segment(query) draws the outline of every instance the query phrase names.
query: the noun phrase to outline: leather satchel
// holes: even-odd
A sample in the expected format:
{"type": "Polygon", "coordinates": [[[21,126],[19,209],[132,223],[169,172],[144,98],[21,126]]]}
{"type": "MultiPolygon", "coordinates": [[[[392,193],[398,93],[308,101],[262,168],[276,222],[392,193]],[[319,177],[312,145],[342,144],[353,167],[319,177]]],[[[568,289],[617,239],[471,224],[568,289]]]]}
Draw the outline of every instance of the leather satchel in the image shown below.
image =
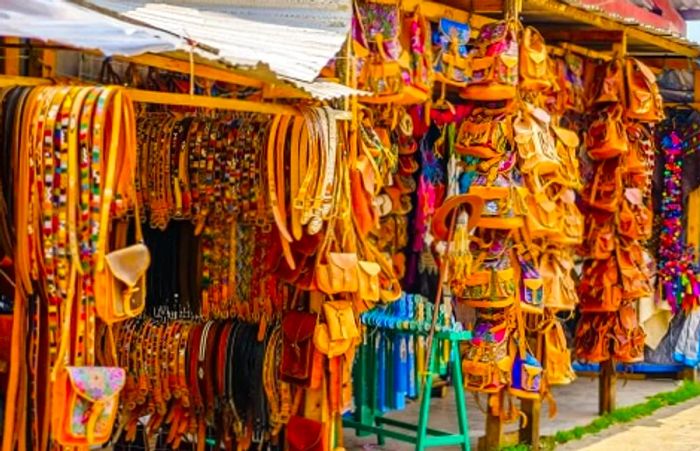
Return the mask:
{"type": "Polygon", "coordinates": [[[318,264],[316,270],[316,280],[319,290],[327,294],[335,294],[345,292],[354,293],[359,290],[358,258],[356,253],[349,253],[329,252],[326,257],[326,262],[318,264]]]}
{"type": "Polygon", "coordinates": [[[323,304],[323,311],[329,331],[329,335],[332,340],[351,339],[359,338],[360,336],[352,306],[352,302],[348,301],[328,301],[323,304]]]}
{"type": "Polygon", "coordinates": [[[286,437],[289,451],[323,451],[323,424],[318,421],[298,416],[293,416],[290,419],[286,429],[286,437]]]}
{"type": "MultiPolygon", "coordinates": [[[[135,211],[135,223],[137,243],[111,252],[104,257],[105,268],[95,271],[95,292],[97,313],[106,324],[111,324],[137,316],[144,310],[146,298],[146,274],[151,261],[150,253],[143,241],[139,214],[137,205],[135,211]]],[[[118,231],[118,235],[126,236],[126,224],[120,224],[123,228],[118,231]]]]}
{"type": "Polygon", "coordinates": [[[309,382],[311,374],[313,351],[313,343],[312,339],[318,318],[316,314],[294,311],[286,313],[282,322],[283,340],[283,345],[280,369],[280,375],[282,379],[287,382],[305,385],[309,382]]]}

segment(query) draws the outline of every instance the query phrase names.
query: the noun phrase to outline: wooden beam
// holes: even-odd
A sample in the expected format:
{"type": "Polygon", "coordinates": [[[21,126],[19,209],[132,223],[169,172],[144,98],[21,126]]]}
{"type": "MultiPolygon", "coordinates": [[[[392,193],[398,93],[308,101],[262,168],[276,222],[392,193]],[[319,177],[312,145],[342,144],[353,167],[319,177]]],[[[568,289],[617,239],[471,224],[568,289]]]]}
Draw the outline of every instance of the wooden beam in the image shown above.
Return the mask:
{"type": "MultiPolygon", "coordinates": [[[[234,99],[154,91],[129,88],[123,88],[125,93],[135,102],[179,106],[186,106],[211,109],[229,110],[267,114],[276,114],[297,115],[301,114],[299,110],[289,105],[234,99]]],[[[43,78],[8,76],[0,76],[0,87],[17,85],[24,86],[47,85],[53,82],[43,78]]],[[[334,111],[335,119],[345,121],[353,119],[350,111],[334,111]]]]}
{"type": "Polygon", "coordinates": [[[686,58],[675,58],[653,57],[636,57],[647,65],[653,68],[668,69],[677,69],[681,70],[690,69],[695,69],[697,66],[693,61],[686,58]]]}
{"type": "Polygon", "coordinates": [[[558,43],[556,46],[552,45],[548,45],[548,51],[552,54],[560,56],[564,56],[568,52],[574,53],[587,58],[605,61],[610,61],[612,58],[611,54],[588,49],[588,48],[569,43],[558,43]]]}
{"type": "Polygon", "coordinates": [[[545,29],[539,30],[547,42],[552,41],[561,41],[573,43],[582,42],[590,43],[595,42],[613,43],[621,41],[623,32],[619,30],[602,30],[594,28],[575,30],[551,29],[545,29]]]}
{"type": "Polygon", "coordinates": [[[31,77],[8,75],[0,75],[0,87],[15,86],[28,86],[47,85],[52,84],[52,81],[48,79],[35,77],[31,77]]]}
{"type": "Polygon", "coordinates": [[[501,14],[504,10],[504,0],[443,0],[443,3],[451,7],[474,13],[496,13],[501,14]]]}
{"type": "Polygon", "coordinates": [[[604,29],[626,31],[628,38],[643,42],[652,46],[663,49],[676,54],[696,58],[700,56],[700,48],[695,47],[644,31],[641,27],[637,27],[629,26],[624,24],[592,12],[581,9],[556,0],[527,0],[527,7],[538,8],[569,18],[578,22],[586,23],[604,29]]]}
{"type": "Polygon", "coordinates": [[[700,102],[700,70],[696,69],[694,72],[694,95],[693,99],[695,103],[700,102]]]}
{"type": "Polygon", "coordinates": [[[190,74],[192,69],[194,70],[194,75],[198,77],[225,82],[247,87],[262,88],[264,83],[253,78],[240,75],[227,69],[221,69],[197,63],[195,63],[192,68],[189,61],[181,60],[174,57],[159,55],[149,53],[147,54],[129,57],[115,57],[116,60],[123,61],[170,71],[179,73],[190,74]]]}

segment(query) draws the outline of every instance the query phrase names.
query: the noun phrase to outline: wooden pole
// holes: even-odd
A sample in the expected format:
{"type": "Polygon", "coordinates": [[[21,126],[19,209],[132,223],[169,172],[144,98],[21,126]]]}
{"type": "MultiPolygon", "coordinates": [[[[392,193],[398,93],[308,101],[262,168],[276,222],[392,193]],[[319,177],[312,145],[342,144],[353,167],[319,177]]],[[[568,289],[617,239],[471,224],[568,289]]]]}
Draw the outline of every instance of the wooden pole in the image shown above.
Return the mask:
{"type": "MultiPolygon", "coordinates": [[[[492,451],[501,449],[501,444],[503,433],[503,423],[500,417],[492,413],[489,402],[487,407],[486,422],[486,429],[482,449],[485,451],[492,451]]],[[[499,394],[489,395],[500,398],[498,399],[499,405],[503,406],[504,402],[504,394],[502,390],[499,394]]]]}
{"type": "Polygon", "coordinates": [[[599,415],[610,413],[616,409],[616,398],[617,376],[615,365],[613,358],[600,363],[599,386],[599,415]]]}

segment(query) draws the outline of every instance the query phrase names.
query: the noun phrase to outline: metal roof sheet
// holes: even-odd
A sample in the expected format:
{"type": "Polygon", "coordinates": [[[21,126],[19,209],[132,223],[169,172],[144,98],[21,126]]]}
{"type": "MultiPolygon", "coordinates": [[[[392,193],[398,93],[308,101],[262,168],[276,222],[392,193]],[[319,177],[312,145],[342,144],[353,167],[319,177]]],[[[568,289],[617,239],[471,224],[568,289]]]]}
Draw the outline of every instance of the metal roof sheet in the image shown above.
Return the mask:
{"type": "Polygon", "coordinates": [[[84,49],[99,50],[106,55],[118,54],[128,56],[149,52],[159,52],[177,49],[179,40],[151,28],[127,23],[95,12],[63,0],[3,0],[0,10],[0,36],[31,38],[57,42],[84,49]]]}
{"type": "Polygon", "coordinates": [[[196,52],[205,57],[219,60],[239,68],[253,68],[261,64],[268,66],[272,71],[281,76],[306,82],[311,82],[315,80],[323,67],[331,60],[342,47],[350,21],[343,33],[334,31],[269,24],[239,18],[227,14],[169,5],[152,3],[121,13],[126,17],[191,40],[217,50],[215,55],[201,48],[195,48],[196,52]]]}
{"type": "MultiPolygon", "coordinates": [[[[132,56],[144,53],[193,52],[206,60],[246,71],[267,82],[293,86],[320,100],[327,100],[363,93],[336,83],[315,81],[321,70],[342,48],[350,22],[349,15],[344,27],[308,28],[242,19],[228,14],[162,4],[147,4],[138,0],[115,1],[111,0],[4,0],[0,16],[0,36],[13,36],[45,40],[85,49],[98,50],[107,55],[119,55],[132,56]]],[[[341,9],[329,9],[336,20],[341,9]]],[[[322,2],[338,4],[344,0],[322,0],[322,2]]],[[[315,14],[307,11],[306,16],[315,14]]]]}

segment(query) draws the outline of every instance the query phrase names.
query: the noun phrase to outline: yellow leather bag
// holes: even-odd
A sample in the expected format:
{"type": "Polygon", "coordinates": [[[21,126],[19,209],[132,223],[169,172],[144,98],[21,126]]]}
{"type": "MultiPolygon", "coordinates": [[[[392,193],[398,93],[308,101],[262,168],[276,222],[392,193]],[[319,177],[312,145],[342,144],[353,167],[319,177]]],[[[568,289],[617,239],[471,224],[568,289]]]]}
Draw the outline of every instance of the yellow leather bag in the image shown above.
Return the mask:
{"type": "Polygon", "coordinates": [[[325,258],[325,263],[319,262],[316,266],[315,274],[317,286],[319,290],[327,294],[335,294],[343,292],[356,293],[359,289],[358,257],[356,253],[350,253],[328,252],[325,258]]]}
{"type": "Polygon", "coordinates": [[[380,286],[379,275],[381,271],[381,267],[377,262],[363,261],[358,261],[359,275],[359,294],[360,298],[366,301],[376,302],[380,300],[380,286]]]}
{"type": "Polygon", "coordinates": [[[513,268],[499,270],[484,270],[474,271],[468,278],[460,280],[454,279],[450,280],[451,293],[466,305],[475,308],[506,308],[514,303],[516,290],[515,275],[513,268]]]}
{"type": "Polygon", "coordinates": [[[563,184],[571,188],[578,190],[581,185],[578,152],[580,141],[578,135],[574,132],[565,128],[552,125],[551,128],[554,133],[555,144],[559,162],[558,180],[563,184]]]}
{"type": "Polygon", "coordinates": [[[579,301],[578,295],[576,291],[576,285],[572,277],[573,261],[573,257],[571,253],[567,253],[562,250],[551,249],[541,254],[539,261],[539,271],[543,282],[545,307],[556,311],[561,310],[574,310],[579,301]]]}
{"type": "Polygon", "coordinates": [[[459,128],[455,148],[456,152],[462,155],[468,155],[483,159],[489,159],[501,157],[507,150],[508,143],[512,141],[513,137],[513,132],[511,119],[506,115],[498,115],[494,116],[486,114],[481,115],[472,115],[462,122],[459,128]]]}
{"type": "Polygon", "coordinates": [[[522,35],[520,42],[520,88],[527,91],[543,91],[551,88],[552,84],[549,77],[547,49],[542,35],[533,27],[526,27],[522,35]]]}
{"type": "Polygon", "coordinates": [[[625,63],[625,71],[628,94],[628,101],[627,108],[625,113],[626,117],[634,120],[648,122],[657,122],[664,118],[663,101],[654,74],[649,67],[640,61],[634,58],[628,58],[625,63]]]}
{"type": "Polygon", "coordinates": [[[360,334],[353,309],[353,304],[349,301],[328,301],[323,304],[323,310],[329,334],[330,340],[338,340],[355,339],[359,338],[360,334]]]}
{"type": "Polygon", "coordinates": [[[524,112],[515,120],[513,125],[520,163],[521,171],[525,173],[533,172],[543,175],[557,171],[561,165],[554,137],[550,130],[550,123],[551,119],[548,113],[541,109],[532,107],[530,111],[524,112]]]}
{"type": "Polygon", "coordinates": [[[525,217],[525,222],[529,235],[533,238],[547,237],[559,234],[562,221],[562,212],[557,206],[557,204],[548,193],[546,185],[542,185],[539,176],[532,177],[534,182],[532,191],[526,197],[527,214],[525,217]]]}
{"type": "Polygon", "coordinates": [[[571,383],[576,377],[571,361],[571,353],[567,346],[566,338],[561,323],[556,317],[552,317],[542,331],[545,351],[544,358],[547,380],[550,385],[565,385],[571,383]]]}

